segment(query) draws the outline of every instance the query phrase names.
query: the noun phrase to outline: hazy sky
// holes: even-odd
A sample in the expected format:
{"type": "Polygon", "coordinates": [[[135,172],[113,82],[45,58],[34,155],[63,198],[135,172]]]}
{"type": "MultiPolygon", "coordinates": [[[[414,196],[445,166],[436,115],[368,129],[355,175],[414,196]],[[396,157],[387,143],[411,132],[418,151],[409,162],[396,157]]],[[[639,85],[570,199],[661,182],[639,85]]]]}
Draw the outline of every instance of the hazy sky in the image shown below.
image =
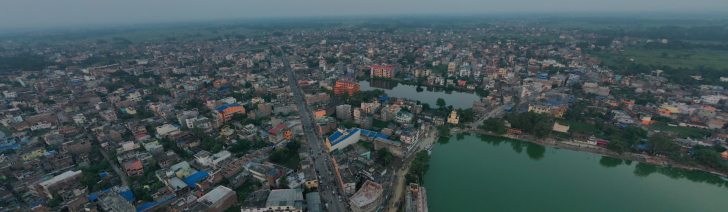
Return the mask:
{"type": "Polygon", "coordinates": [[[8,28],[116,23],[138,23],[258,17],[290,17],[313,16],[354,15],[438,14],[461,14],[517,12],[570,12],[655,11],[728,11],[728,1],[724,0],[497,0],[356,0],[151,0],[0,0],[0,29],[8,28]]]}

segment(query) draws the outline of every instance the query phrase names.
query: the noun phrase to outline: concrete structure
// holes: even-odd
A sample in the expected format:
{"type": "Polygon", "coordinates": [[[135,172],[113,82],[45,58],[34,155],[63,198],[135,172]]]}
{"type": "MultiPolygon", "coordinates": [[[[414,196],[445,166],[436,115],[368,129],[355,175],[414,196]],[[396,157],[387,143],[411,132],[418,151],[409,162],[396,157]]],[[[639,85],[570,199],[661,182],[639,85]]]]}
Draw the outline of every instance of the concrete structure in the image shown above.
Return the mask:
{"type": "Polygon", "coordinates": [[[412,121],[413,115],[412,113],[405,112],[399,111],[396,116],[395,121],[398,123],[405,123],[403,124],[409,123],[412,121]]]}
{"type": "Polygon", "coordinates": [[[270,193],[266,202],[265,209],[268,211],[301,211],[303,206],[303,195],[301,189],[281,189],[277,190],[272,190],[270,193]]]}
{"type": "Polygon", "coordinates": [[[358,82],[346,80],[338,80],[335,86],[334,87],[334,94],[336,95],[340,95],[346,92],[349,93],[349,96],[353,96],[354,92],[355,92],[360,90],[360,86],[358,82]]]}
{"type": "Polygon", "coordinates": [[[227,104],[229,105],[224,105],[215,109],[214,113],[215,113],[224,121],[222,122],[226,122],[232,119],[233,115],[239,113],[245,114],[245,110],[242,105],[238,104],[227,104]]]}
{"type": "Polygon", "coordinates": [[[340,105],[336,107],[336,115],[338,119],[345,120],[351,119],[351,105],[345,104],[347,105],[340,105]]]}
{"type": "Polygon", "coordinates": [[[221,212],[224,211],[233,205],[237,202],[237,197],[236,193],[231,189],[224,186],[219,186],[214,189],[198,199],[196,203],[189,207],[189,211],[221,212]]]}
{"type": "Polygon", "coordinates": [[[67,171],[59,175],[45,181],[38,183],[41,189],[38,193],[39,195],[44,194],[49,198],[53,199],[53,195],[57,191],[72,187],[72,185],[78,183],[82,175],[82,170],[76,171],[67,171]]]}
{"type": "Polygon", "coordinates": [[[307,207],[307,211],[312,212],[323,212],[323,206],[319,192],[311,192],[307,194],[306,195],[307,207]]]}
{"type": "Polygon", "coordinates": [[[381,206],[384,199],[384,191],[382,185],[368,180],[368,181],[364,183],[359,191],[351,197],[349,198],[351,206],[351,210],[354,212],[370,212],[375,211],[381,206]]]}
{"type": "Polygon", "coordinates": [[[360,129],[356,128],[351,129],[340,129],[331,136],[327,138],[327,146],[330,152],[336,150],[341,150],[349,145],[354,144],[360,140],[360,133],[361,135],[360,129]]]}
{"type": "Polygon", "coordinates": [[[160,126],[156,127],[156,131],[158,135],[166,135],[171,132],[179,129],[179,127],[177,127],[171,124],[167,124],[160,126]]]}

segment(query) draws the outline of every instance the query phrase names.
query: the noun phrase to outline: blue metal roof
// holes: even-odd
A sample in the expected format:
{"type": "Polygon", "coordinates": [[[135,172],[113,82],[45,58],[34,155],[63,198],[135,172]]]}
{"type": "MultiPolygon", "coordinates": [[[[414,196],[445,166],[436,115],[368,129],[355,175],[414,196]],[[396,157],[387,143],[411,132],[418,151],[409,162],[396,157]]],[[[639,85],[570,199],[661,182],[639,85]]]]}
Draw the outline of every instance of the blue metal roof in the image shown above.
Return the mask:
{"type": "Polygon", "coordinates": [[[344,140],[348,139],[351,136],[358,132],[360,130],[357,128],[352,129],[346,136],[345,134],[345,136],[334,143],[331,145],[333,146],[344,140]]]}
{"type": "Polygon", "coordinates": [[[210,175],[207,172],[203,171],[199,171],[184,179],[182,180],[190,186],[190,188],[195,188],[195,183],[208,176],[210,175]]]}
{"type": "Polygon", "coordinates": [[[375,136],[377,137],[385,139],[387,139],[391,136],[381,133],[379,133],[375,136]]]}
{"type": "Polygon", "coordinates": [[[146,203],[142,205],[135,210],[138,212],[143,211],[147,209],[151,208],[159,204],[167,201],[175,197],[174,195],[171,196],[165,199],[158,202],[154,202],[146,203]]]}
{"type": "Polygon", "coordinates": [[[131,190],[127,190],[118,194],[123,197],[125,200],[130,201],[134,201],[135,199],[135,198],[131,190]]]}
{"type": "Polygon", "coordinates": [[[93,195],[89,195],[88,199],[90,200],[88,201],[92,201],[95,200],[99,198],[99,195],[97,194],[91,194],[93,195]]]}
{"type": "Polygon", "coordinates": [[[243,106],[239,104],[228,104],[226,105],[221,106],[217,108],[216,109],[216,110],[221,111],[226,109],[230,107],[232,107],[243,106]]]}
{"type": "Polygon", "coordinates": [[[331,142],[336,141],[339,137],[343,136],[343,133],[342,133],[338,131],[336,132],[328,138],[329,142],[331,142]]]}
{"type": "Polygon", "coordinates": [[[381,101],[386,100],[390,97],[386,96],[383,96],[385,97],[381,97],[379,100],[381,101]]]}

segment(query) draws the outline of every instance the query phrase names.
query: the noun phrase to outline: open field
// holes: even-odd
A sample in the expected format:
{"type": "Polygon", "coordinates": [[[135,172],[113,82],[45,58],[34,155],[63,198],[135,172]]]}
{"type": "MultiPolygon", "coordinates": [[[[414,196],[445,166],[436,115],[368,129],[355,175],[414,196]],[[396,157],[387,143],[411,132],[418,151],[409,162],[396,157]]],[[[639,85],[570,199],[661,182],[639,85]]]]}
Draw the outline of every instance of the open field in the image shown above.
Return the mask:
{"type": "Polygon", "coordinates": [[[668,131],[674,132],[686,137],[695,138],[702,138],[705,136],[709,136],[712,134],[711,131],[697,128],[683,127],[675,127],[669,126],[662,124],[654,124],[649,126],[649,129],[653,130],[657,130],[668,131]]]}
{"type": "Polygon", "coordinates": [[[621,52],[609,52],[605,51],[597,52],[592,52],[591,55],[599,57],[607,66],[615,66],[624,60],[634,60],[634,62],[638,64],[659,66],[666,65],[675,68],[696,68],[702,65],[706,67],[718,69],[728,69],[728,63],[726,63],[726,58],[728,58],[728,51],[706,50],[701,49],[693,50],[657,50],[635,49],[628,49],[621,52]]]}

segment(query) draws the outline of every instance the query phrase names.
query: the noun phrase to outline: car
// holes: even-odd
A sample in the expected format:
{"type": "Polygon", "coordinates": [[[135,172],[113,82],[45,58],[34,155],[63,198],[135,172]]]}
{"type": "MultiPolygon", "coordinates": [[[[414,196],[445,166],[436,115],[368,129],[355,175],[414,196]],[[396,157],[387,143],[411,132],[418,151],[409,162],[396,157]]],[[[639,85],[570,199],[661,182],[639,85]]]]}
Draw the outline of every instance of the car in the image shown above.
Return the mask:
{"type": "Polygon", "coordinates": [[[335,191],[332,190],[332,194],[336,195],[335,194],[335,191]]]}

